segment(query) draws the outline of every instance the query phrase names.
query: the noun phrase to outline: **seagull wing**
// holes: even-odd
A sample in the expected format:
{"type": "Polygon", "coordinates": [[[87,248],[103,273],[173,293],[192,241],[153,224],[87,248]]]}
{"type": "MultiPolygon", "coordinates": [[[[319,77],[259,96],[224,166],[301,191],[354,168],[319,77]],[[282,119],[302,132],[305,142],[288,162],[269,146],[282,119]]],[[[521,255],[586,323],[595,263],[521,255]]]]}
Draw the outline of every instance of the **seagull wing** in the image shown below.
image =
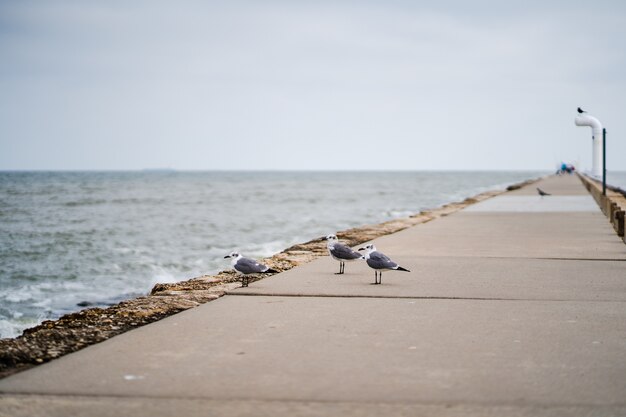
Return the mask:
{"type": "Polygon", "coordinates": [[[377,251],[369,253],[369,258],[367,259],[367,263],[371,268],[376,269],[394,269],[398,267],[398,264],[394,262],[388,257],[382,253],[377,251]]]}
{"type": "Polygon", "coordinates": [[[339,259],[347,260],[351,260],[363,258],[363,255],[355,251],[349,247],[343,244],[339,243],[335,243],[330,249],[331,254],[335,257],[339,259]]]}
{"type": "Polygon", "coordinates": [[[248,258],[240,258],[234,266],[236,270],[244,274],[257,273],[265,272],[268,268],[268,267],[260,263],[255,260],[248,258]]]}

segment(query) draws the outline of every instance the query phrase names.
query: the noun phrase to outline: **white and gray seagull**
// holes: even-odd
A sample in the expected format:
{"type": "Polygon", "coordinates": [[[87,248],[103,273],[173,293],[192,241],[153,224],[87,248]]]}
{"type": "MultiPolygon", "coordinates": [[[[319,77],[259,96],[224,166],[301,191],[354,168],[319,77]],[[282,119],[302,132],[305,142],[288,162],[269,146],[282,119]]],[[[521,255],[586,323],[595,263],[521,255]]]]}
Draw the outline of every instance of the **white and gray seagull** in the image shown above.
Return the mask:
{"type": "Polygon", "coordinates": [[[365,257],[356,251],[345,245],[339,242],[337,236],[333,234],[330,234],[323,239],[327,241],[327,248],[330,255],[333,259],[337,260],[340,264],[340,269],[338,273],[334,273],[337,275],[344,274],[345,268],[345,262],[349,262],[361,259],[365,259],[365,257]]]}
{"type": "Polygon", "coordinates": [[[357,249],[360,251],[366,251],[365,259],[368,266],[375,270],[375,280],[374,284],[382,284],[382,270],[394,270],[410,272],[409,270],[400,266],[383,253],[377,251],[376,247],[372,243],[362,248],[357,249]]]}
{"type": "Polygon", "coordinates": [[[224,259],[231,258],[231,264],[236,271],[242,275],[242,287],[247,287],[249,283],[249,274],[266,273],[276,273],[280,271],[272,269],[265,265],[264,265],[253,259],[243,257],[242,255],[236,252],[231,252],[230,254],[224,257],[224,259]]]}

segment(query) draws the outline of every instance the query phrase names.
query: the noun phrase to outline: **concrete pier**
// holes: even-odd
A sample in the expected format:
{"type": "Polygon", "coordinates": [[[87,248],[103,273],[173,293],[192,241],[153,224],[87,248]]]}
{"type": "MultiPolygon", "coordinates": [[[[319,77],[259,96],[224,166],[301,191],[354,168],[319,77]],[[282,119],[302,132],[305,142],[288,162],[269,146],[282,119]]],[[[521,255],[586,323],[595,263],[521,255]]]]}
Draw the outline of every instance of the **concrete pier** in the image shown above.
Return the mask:
{"type": "Polygon", "coordinates": [[[376,247],[412,272],[384,271],[382,285],[371,285],[375,274],[364,262],[347,264],[345,275],[336,276],[337,263],[326,257],[231,292],[218,300],[124,334],[33,369],[0,380],[0,416],[113,416],[220,415],[239,416],[390,415],[489,416],[626,415],[626,247],[576,176],[556,176],[474,205],[454,214],[375,240],[376,247]],[[540,197],[534,188],[538,186],[552,196],[540,197]]]}

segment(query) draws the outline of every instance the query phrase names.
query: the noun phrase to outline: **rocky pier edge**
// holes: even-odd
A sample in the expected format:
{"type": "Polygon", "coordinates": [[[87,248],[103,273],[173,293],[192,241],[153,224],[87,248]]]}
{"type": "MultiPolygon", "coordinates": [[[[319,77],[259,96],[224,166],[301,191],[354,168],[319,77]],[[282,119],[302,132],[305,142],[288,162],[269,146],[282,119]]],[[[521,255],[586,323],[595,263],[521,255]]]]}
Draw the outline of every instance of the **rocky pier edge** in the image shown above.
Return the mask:
{"type": "MultiPolygon", "coordinates": [[[[17,338],[0,339],[0,379],[108,339],[114,336],[219,298],[227,292],[240,286],[240,279],[232,269],[213,275],[207,275],[169,284],[156,284],[148,295],[124,301],[106,308],[90,308],[64,315],[56,320],[48,320],[35,327],[26,330],[17,338]]],[[[508,186],[505,190],[495,190],[484,192],[459,202],[449,203],[435,209],[422,211],[407,218],[395,219],[378,224],[349,229],[336,233],[339,239],[352,247],[386,235],[451,214],[473,204],[535,182],[541,178],[535,178],[508,186]]],[[[326,241],[315,239],[308,242],[294,245],[263,261],[268,266],[282,272],[326,255],[326,241]]],[[[261,277],[251,278],[252,282],[272,275],[268,274],[261,277]]]]}

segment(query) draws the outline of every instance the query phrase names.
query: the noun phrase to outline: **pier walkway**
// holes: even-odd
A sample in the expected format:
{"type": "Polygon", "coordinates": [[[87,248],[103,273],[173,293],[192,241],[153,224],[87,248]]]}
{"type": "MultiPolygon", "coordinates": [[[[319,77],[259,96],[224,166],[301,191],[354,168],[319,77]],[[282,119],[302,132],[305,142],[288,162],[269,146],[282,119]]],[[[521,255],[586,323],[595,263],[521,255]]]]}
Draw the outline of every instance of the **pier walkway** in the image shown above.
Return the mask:
{"type": "Polygon", "coordinates": [[[129,332],[38,367],[0,380],[0,416],[197,416],[218,415],[241,416],[390,416],[394,415],[489,416],[626,415],[626,247],[576,176],[551,177],[474,205],[453,214],[376,240],[377,248],[412,272],[383,272],[382,285],[371,285],[375,273],[363,262],[346,264],[346,275],[337,276],[338,264],[328,256],[242,288],[217,300],[129,332]],[[537,186],[553,195],[541,198],[534,190],[537,186]]]}

